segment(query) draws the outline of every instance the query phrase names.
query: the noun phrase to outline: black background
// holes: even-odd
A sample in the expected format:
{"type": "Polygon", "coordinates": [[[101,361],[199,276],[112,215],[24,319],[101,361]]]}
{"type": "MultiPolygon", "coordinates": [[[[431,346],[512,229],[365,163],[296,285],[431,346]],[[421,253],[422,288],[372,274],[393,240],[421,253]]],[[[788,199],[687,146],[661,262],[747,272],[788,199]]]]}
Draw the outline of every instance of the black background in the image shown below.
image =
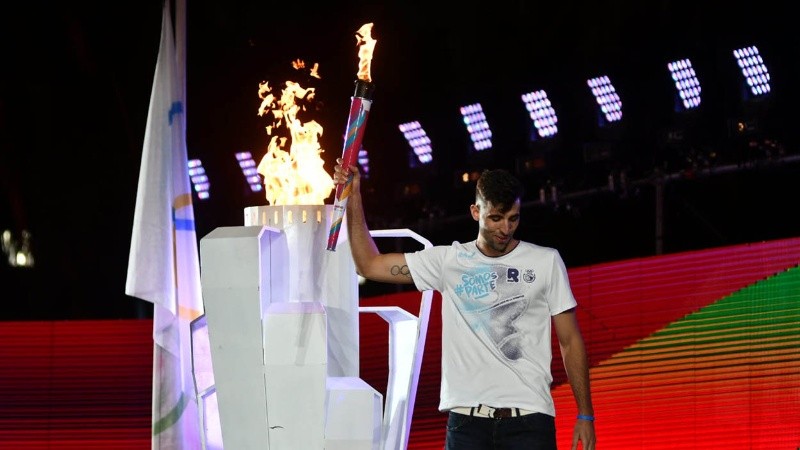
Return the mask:
{"type": "MultiPolygon", "coordinates": [[[[796,134],[800,47],[795,16],[783,2],[595,2],[580,4],[511,1],[463,2],[446,6],[434,2],[328,3],[189,1],[188,6],[187,100],[188,156],[202,159],[211,182],[211,199],[194,203],[198,238],[220,226],[242,225],[244,207],[267,204],[262,195],[250,193],[232,155],[244,149],[263,156],[267,141],[264,119],[257,116],[259,82],[277,85],[298,75],[289,64],[295,59],[319,63],[322,80],[314,80],[318,101],[313,117],[326,129],[321,139],[327,171],[339,155],[357,69],[355,30],[372,21],[376,47],[371,70],[376,89],[363,144],[370,156],[370,177],[366,182],[369,221],[373,228],[411,228],[437,244],[474,238],[477,228],[467,215],[473,187],[456,183],[457,172],[499,166],[517,171],[519,162],[544,153],[548,164],[543,170],[520,173],[528,193],[518,237],[560,249],[568,268],[628,258],[797,236],[798,173],[796,134]],[[731,49],[757,44],[771,73],[773,91],[765,101],[746,99],[731,49]],[[674,88],[665,64],[679,58],[691,58],[703,88],[701,109],[691,114],[675,112],[674,88]],[[559,137],[552,142],[530,141],[531,125],[519,95],[545,88],[559,116],[559,137]],[[623,101],[623,122],[602,129],[585,79],[608,74],[623,101]],[[489,154],[471,155],[458,107],[481,101],[493,131],[494,150],[489,154]],[[430,169],[408,169],[409,148],[396,126],[418,119],[431,137],[436,161],[430,169]],[[587,161],[582,150],[588,145],[611,145],[614,153],[607,160],[587,161]],[[734,124],[741,119],[758,126],[748,133],[736,133],[734,124]],[[667,134],[681,130],[685,140],[668,143],[667,134]],[[655,188],[658,177],[665,177],[661,196],[655,188]],[[551,186],[557,188],[558,202],[550,201],[551,186]],[[409,186],[420,187],[419,194],[405,195],[409,186]],[[606,189],[609,174],[615,179],[614,189],[606,189]]],[[[23,268],[0,264],[1,319],[75,319],[148,317],[150,304],[123,294],[143,139],[161,27],[160,1],[44,2],[9,5],[0,17],[0,226],[18,237],[22,230],[31,231],[35,267],[23,268]]],[[[367,285],[361,291],[366,295],[393,288],[367,285]]]]}

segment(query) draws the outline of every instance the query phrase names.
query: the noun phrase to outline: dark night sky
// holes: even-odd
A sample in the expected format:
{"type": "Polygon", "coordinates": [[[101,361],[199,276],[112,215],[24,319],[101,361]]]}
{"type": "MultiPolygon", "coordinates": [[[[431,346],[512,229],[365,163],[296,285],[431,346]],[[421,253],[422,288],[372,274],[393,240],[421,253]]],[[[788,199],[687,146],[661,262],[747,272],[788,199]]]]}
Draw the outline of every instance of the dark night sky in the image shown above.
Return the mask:
{"type": "MultiPolygon", "coordinates": [[[[211,181],[211,200],[194,203],[199,237],[218,227],[242,225],[243,208],[267,203],[261,196],[248,192],[232,155],[244,149],[263,156],[267,140],[263,120],[256,115],[258,82],[278,84],[294,76],[289,63],[295,58],[320,64],[317,120],[326,128],[321,140],[328,171],[339,154],[357,67],[354,31],[371,21],[377,44],[371,70],[376,89],[363,146],[370,152],[369,212],[373,227],[412,228],[438,244],[474,238],[476,227],[466,216],[471,190],[455,185],[455,172],[489,166],[515,169],[517,160],[538,151],[553,152],[548,172],[521,173],[529,193],[518,237],[560,249],[568,267],[656,254],[657,243],[665,253],[796,236],[800,227],[794,198],[800,166],[795,135],[799,46],[795,16],[786,2],[761,2],[751,7],[719,2],[593,2],[587,5],[553,5],[523,1],[468,2],[448,7],[402,1],[315,5],[296,2],[188,2],[187,133],[189,156],[202,158],[211,181]],[[731,49],[756,43],[773,75],[773,97],[758,104],[744,101],[731,49]],[[703,108],[693,115],[677,115],[666,62],[689,56],[703,84],[703,108]],[[529,142],[530,124],[519,96],[534,89],[546,89],[559,115],[560,139],[550,144],[529,142]],[[612,78],[623,101],[624,124],[602,131],[584,80],[604,73],[612,78]],[[457,107],[481,101],[493,128],[495,152],[471,157],[457,107]],[[396,125],[419,119],[433,141],[436,166],[424,171],[407,170],[408,148],[396,125]],[[656,171],[679,175],[664,185],[661,241],[656,240],[656,196],[652,178],[656,171]],[[581,148],[589,142],[614,142],[615,160],[585,163],[581,148]],[[759,118],[759,131],[745,137],[730,132],[729,120],[743,117],[759,118]],[[601,191],[606,174],[624,170],[630,183],[625,191],[601,191]],[[550,181],[561,190],[559,205],[537,203],[538,191],[550,181]],[[666,131],[685,125],[687,139],[679,146],[665,146],[666,131]],[[424,188],[417,198],[399,195],[409,181],[424,188]],[[747,167],[716,174],[709,167],[738,167],[747,167]]],[[[123,295],[143,136],[161,26],[161,1],[116,2],[42,2],[15,5],[0,16],[0,53],[3,59],[0,83],[0,229],[31,231],[36,265],[32,270],[0,266],[1,319],[65,319],[141,317],[149,314],[145,302],[123,295]]]]}

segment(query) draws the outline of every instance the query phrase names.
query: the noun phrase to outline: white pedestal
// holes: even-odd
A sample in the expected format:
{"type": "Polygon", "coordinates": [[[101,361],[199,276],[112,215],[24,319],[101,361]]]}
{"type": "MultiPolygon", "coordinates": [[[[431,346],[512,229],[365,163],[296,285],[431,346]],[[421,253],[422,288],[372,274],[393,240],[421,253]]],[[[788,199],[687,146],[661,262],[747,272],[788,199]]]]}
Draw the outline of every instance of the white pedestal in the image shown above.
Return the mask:
{"type": "Polygon", "coordinates": [[[318,302],[275,302],[268,307],[264,321],[264,339],[265,383],[268,402],[267,407],[270,427],[269,436],[271,448],[276,450],[313,449],[324,449],[325,396],[327,371],[326,362],[327,357],[326,322],[325,308],[318,302]]]}
{"type": "Polygon", "coordinates": [[[249,449],[269,449],[269,422],[267,414],[267,394],[264,388],[264,367],[262,317],[273,297],[282,297],[287,286],[279,281],[284,279],[280,265],[271,263],[287,253],[286,241],[282,234],[264,227],[218,227],[200,241],[201,271],[201,282],[217,396],[221,433],[226,450],[249,449]]]}
{"type": "Polygon", "coordinates": [[[327,384],[325,438],[325,450],[380,450],[382,419],[382,395],[360,378],[352,377],[328,377],[327,384]]]}
{"type": "Polygon", "coordinates": [[[324,304],[328,321],[328,375],[335,377],[356,377],[359,373],[358,281],[350,250],[346,227],[342,227],[336,252],[326,250],[333,210],[333,205],[293,205],[277,206],[268,205],[244,208],[244,222],[246,226],[265,226],[282,231],[285,236],[289,250],[287,257],[280,263],[287,269],[286,278],[288,289],[280,301],[291,302],[305,302],[318,301],[324,304]]]}
{"type": "MultiPolygon", "coordinates": [[[[419,317],[395,307],[357,308],[357,281],[349,249],[340,238],[337,252],[326,251],[320,222],[312,226],[308,243],[302,237],[306,231],[292,232],[263,225],[218,228],[200,240],[201,277],[208,333],[196,333],[195,338],[207,340],[213,368],[213,380],[207,380],[208,367],[200,366],[195,388],[203,398],[218,405],[220,433],[206,433],[203,441],[206,448],[221,435],[225,450],[334,450],[338,449],[403,450],[407,447],[416,389],[422,357],[432,292],[423,293],[419,317]],[[362,380],[346,374],[358,369],[358,335],[356,314],[374,312],[389,322],[389,376],[386,393],[386,407],[382,409],[383,397],[362,380]],[[317,267],[308,281],[291,277],[290,273],[304,264],[317,267]],[[304,301],[306,294],[297,296],[298,288],[321,292],[318,300],[304,301]],[[300,251],[293,251],[290,242],[303,243],[300,251]],[[340,333],[331,333],[331,324],[336,324],[340,333]],[[330,370],[332,356],[337,369],[330,370]],[[320,250],[309,242],[318,241],[320,250]],[[292,282],[310,286],[292,286],[292,282]]],[[[421,237],[407,230],[387,230],[373,233],[376,237],[413,237],[423,243],[421,237]]],[[[214,423],[213,418],[204,417],[204,427],[214,423]]],[[[288,217],[296,209],[282,210],[288,217]]],[[[210,413],[218,409],[210,407],[203,413],[210,413]]],[[[204,345],[197,343],[196,350],[202,351],[204,345]]]]}

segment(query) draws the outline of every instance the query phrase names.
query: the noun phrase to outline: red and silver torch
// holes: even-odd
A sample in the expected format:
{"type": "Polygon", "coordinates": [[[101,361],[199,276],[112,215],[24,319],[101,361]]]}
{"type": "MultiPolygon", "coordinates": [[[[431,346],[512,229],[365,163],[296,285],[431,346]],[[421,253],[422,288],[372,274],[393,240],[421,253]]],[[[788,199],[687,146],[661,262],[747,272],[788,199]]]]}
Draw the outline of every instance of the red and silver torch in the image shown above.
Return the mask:
{"type": "MultiPolygon", "coordinates": [[[[355,86],[355,92],[351,100],[351,104],[346,131],[342,156],[344,167],[355,165],[364,134],[372,100],[374,89],[370,73],[370,65],[376,41],[371,36],[372,22],[362,26],[356,33],[359,61],[359,69],[355,86]]],[[[335,251],[346,208],[347,201],[352,190],[352,174],[345,184],[337,184],[332,220],[327,243],[327,250],[335,251]]]]}

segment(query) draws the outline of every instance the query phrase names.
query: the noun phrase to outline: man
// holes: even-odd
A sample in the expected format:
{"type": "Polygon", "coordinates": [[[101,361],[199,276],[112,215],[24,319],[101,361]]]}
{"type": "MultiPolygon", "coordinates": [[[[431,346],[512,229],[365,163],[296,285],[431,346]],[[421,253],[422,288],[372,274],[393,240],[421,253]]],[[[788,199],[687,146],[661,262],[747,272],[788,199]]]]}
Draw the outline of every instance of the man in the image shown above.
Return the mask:
{"type": "Polygon", "coordinates": [[[520,222],[522,184],[505,170],[485,170],[477,182],[475,204],[470,205],[470,213],[478,225],[478,238],[472,242],[442,245],[410,253],[379,253],[366,223],[360,191],[360,173],[356,166],[344,168],[340,157],[335,168],[334,183],[345,184],[350,175],[352,190],[346,205],[347,223],[351,250],[358,273],[368,279],[382,282],[414,284],[418,290],[438,290],[442,295],[442,373],[439,410],[449,412],[445,448],[449,450],[556,450],[555,409],[551,393],[551,323],[554,324],[566,371],[578,409],[578,415],[573,434],[572,449],[595,450],[595,438],[587,356],[575,313],[576,301],[572,293],[564,264],[557,250],[518,240],[513,236],[520,222]]]}

